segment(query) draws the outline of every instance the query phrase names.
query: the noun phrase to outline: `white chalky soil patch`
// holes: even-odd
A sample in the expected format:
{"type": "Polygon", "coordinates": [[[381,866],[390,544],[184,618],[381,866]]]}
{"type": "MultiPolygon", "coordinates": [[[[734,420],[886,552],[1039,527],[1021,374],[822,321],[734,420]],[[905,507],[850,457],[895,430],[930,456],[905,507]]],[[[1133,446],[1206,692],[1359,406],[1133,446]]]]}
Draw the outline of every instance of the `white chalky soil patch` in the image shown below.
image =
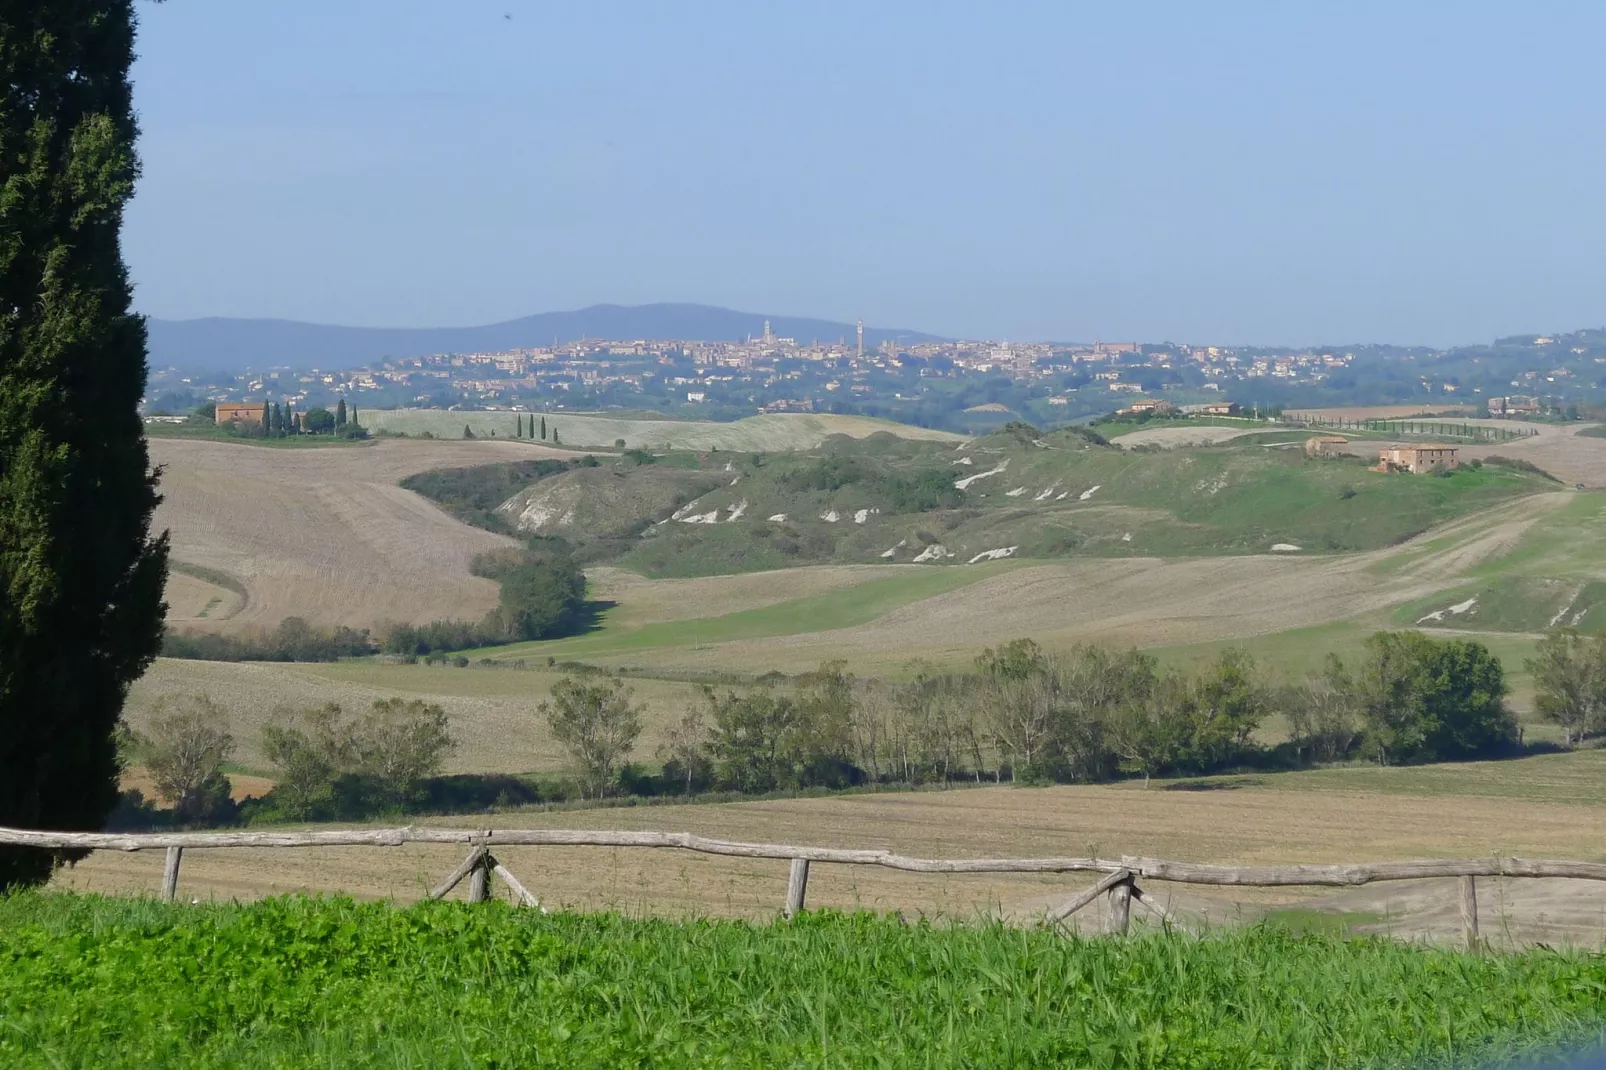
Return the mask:
{"type": "Polygon", "coordinates": [[[967,563],[974,564],[984,561],[996,560],[1012,556],[1018,547],[1013,546],[1005,548],[999,548],[981,552],[972,557],[967,563]]]}
{"type": "Polygon", "coordinates": [[[1420,624],[1430,621],[1443,621],[1446,614],[1457,616],[1471,612],[1475,607],[1478,600],[1476,596],[1465,601],[1450,606],[1445,609],[1430,613],[1418,619],[1416,623],[1420,624]]]}
{"type": "Polygon", "coordinates": [[[954,485],[956,489],[964,490],[973,483],[981,479],[1004,472],[1008,466],[1009,462],[1007,457],[992,469],[969,476],[956,481],[954,485]]]}
{"type": "Polygon", "coordinates": [[[913,559],[915,563],[923,563],[954,556],[943,544],[933,544],[923,550],[913,559]]]}
{"type": "Polygon", "coordinates": [[[1101,485],[1094,485],[1094,486],[1083,492],[1079,495],[1078,500],[1083,501],[1089,500],[1101,487],[1101,485]]]}

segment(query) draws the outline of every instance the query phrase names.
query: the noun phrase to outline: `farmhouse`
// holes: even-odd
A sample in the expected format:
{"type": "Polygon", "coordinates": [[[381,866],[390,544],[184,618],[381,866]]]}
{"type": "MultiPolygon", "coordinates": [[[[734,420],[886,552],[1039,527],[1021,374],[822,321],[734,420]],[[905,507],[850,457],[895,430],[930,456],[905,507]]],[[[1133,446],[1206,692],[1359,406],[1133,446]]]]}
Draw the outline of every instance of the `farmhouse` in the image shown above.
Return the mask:
{"type": "Polygon", "coordinates": [[[1237,403],[1227,401],[1207,403],[1197,407],[1197,414],[1211,416],[1237,416],[1241,410],[1237,403]]]}
{"type": "Polygon", "coordinates": [[[1128,407],[1118,410],[1119,415],[1153,414],[1157,415],[1172,412],[1175,408],[1171,403],[1163,400],[1150,400],[1138,400],[1128,407]]]}
{"type": "Polygon", "coordinates": [[[1435,444],[1433,445],[1411,446],[1394,445],[1380,449],[1380,462],[1376,470],[1387,472],[1392,471],[1405,471],[1415,474],[1421,474],[1458,466],[1457,454],[1458,447],[1435,444]]]}
{"type": "Polygon", "coordinates": [[[216,423],[220,425],[236,421],[243,423],[262,423],[264,405],[260,403],[231,403],[221,402],[216,405],[216,423]]]}
{"type": "Polygon", "coordinates": [[[1308,438],[1304,445],[1305,453],[1309,456],[1333,456],[1345,452],[1343,448],[1348,445],[1349,441],[1347,437],[1335,435],[1320,435],[1308,438]]]}

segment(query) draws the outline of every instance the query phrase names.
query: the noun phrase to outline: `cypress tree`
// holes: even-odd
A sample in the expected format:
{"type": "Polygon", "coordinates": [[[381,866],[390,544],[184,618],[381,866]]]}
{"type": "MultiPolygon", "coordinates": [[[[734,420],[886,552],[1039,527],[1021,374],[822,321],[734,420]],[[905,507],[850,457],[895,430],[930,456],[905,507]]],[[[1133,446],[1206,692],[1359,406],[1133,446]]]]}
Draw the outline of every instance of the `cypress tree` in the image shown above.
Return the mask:
{"type": "Polygon", "coordinates": [[[547,429],[545,417],[543,415],[540,420],[540,438],[543,442],[546,439],[547,429]]]}
{"type": "MultiPolygon", "coordinates": [[[[0,825],[49,830],[100,830],[117,801],[118,762],[113,737],[128,687],[153,660],[160,646],[168,540],[148,529],[159,496],[137,407],[147,378],[144,320],[130,312],[131,287],[121,257],[118,233],[138,169],[129,73],[134,40],[133,0],[77,0],[0,5],[0,154],[0,412],[0,825]]],[[[54,864],[49,851],[0,847],[0,889],[45,880],[54,864]]]]}
{"type": "Polygon", "coordinates": [[[276,436],[282,436],[285,431],[284,413],[282,407],[279,403],[273,403],[271,413],[271,431],[276,436]]]}
{"type": "Polygon", "coordinates": [[[271,407],[269,403],[265,401],[263,407],[261,419],[261,425],[264,435],[268,434],[271,430],[271,407]]]}
{"type": "Polygon", "coordinates": [[[343,430],[347,422],[347,410],[345,401],[343,398],[338,401],[335,417],[335,425],[338,430],[343,430]]]}
{"type": "Polygon", "coordinates": [[[348,422],[351,427],[359,426],[357,416],[357,410],[354,404],[350,408],[348,414],[348,422]]]}

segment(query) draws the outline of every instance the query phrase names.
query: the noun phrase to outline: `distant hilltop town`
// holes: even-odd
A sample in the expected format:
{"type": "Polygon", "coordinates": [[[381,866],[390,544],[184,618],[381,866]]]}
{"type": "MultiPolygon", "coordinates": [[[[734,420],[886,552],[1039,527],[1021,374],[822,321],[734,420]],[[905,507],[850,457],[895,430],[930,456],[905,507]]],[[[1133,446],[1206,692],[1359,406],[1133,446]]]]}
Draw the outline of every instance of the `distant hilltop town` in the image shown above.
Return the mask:
{"type": "Polygon", "coordinates": [[[1606,371],[1606,331],[1585,331],[1569,336],[1534,336],[1448,350],[1375,346],[1295,350],[1127,341],[1097,341],[1079,344],[1007,341],[884,341],[866,346],[863,325],[846,337],[801,339],[776,335],[765,320],[762,332],[739,342],[680,339],[589,339],[487,352],[450,353],[385,360],[354,368],[298,368],[289,353],[284,366],[229,377],[161,369],[152,374],[146,410],[181,411],[205,402],[280,403],[298,408],[349,398],[367,408],[433,407],[547,411],[618,408],[729,419],[758,412],[849,412],[962,431],[982,430],[1013,418],[1051,426],[1121,409],[1200,411],[1210,403],[1272,407],[1423,402],[1474,406],[1496,416],[1532,416],[1600,400],[1606,371]]]}

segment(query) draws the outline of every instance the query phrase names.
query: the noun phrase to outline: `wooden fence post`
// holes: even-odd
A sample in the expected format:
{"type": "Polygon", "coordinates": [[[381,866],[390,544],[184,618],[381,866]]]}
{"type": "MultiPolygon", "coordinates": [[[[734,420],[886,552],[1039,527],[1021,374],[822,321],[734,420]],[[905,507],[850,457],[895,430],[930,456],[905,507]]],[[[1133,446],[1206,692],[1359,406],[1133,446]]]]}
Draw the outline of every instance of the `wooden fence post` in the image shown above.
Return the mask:
{"type": "Polygon", "coordinates": [[[1130,918],[1130,906],[1133,883],[1132,876],[1113,885],[1108,892],[1108,926],[1110,931],[1117,934],[1125,934],[1128,930],[1130,918]]]}
{"type": "Polygon", "coordinates": [[[1476,891],[1476,878],[1472,876],[1463,876],[1460,880],[1460,910],[1467,950],[1476,950],[1479,944],[1479,924],[1476,891]]]}
{"type": "Polygon", "coordinates": [[[490,857],[488,853],[481,855],[468,875],[469,883],[467,897],[467,901],[471,903],[482,903],[488,900],[490,893],[490,882],[491,866],[490,857]]]}
{"type": "Polygon", "coordinates": [[[790,865],[789,876],[783,915],[790,920],[804,908],[810,864],[807,858],[792,858],[790,865]]]}
{"type": "Polygon", "coordinates": [[[162,888],[162,898],[167,901],[173,901],[176,897],[183,848],[176,846],[166,848],[162,888]]]}

